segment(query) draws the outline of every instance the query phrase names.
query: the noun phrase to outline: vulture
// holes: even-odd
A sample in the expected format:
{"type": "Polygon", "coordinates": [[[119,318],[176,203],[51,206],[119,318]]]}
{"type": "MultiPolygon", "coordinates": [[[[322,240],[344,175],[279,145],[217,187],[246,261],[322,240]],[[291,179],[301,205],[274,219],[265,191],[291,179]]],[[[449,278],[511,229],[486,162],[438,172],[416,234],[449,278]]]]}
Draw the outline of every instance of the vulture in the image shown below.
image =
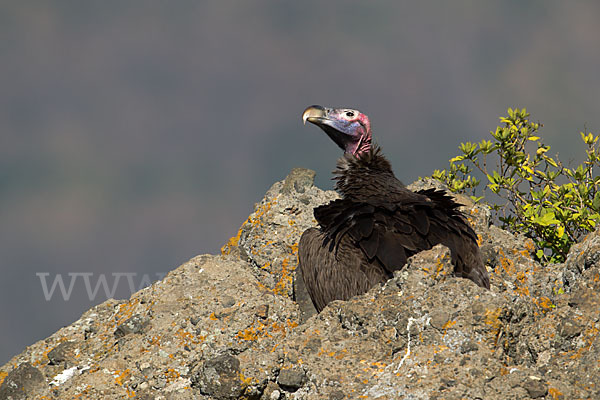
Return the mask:
{"type": "Polygon", "coordinates": [[[344,152],[334,172],[335,187],[341,198],[314,209],[314,216],[320,228],[310,228],[303,232],[298,246],[299,269],[309,295],[318,313],[332,300],[345,300],[365,292],[375,285],[386,281],[393,276],[394,271],[402,269],[408,257],[441,243],[449,248],[455,276],[470,279],[479,286],[489,289],[489,278],[478,247],[476,234],[459,210],[460,206],[443,190],[430,189],[414,192],[406,188],[396,177],[378,145],[372,143],[371,125],[368,117],[359,111],[345,108],[328,108],[314,105],[307,108],[303,114],[303,123],[307,121],[321,128],[344,152]]]}

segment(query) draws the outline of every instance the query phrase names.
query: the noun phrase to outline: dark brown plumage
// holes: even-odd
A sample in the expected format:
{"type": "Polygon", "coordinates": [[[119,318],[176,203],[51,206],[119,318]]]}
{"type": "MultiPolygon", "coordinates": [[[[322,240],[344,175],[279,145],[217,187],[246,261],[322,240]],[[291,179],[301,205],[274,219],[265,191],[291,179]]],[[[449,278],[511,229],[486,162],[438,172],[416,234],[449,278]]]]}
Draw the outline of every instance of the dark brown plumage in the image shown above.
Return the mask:
{"type": "Polygon", "coordinates": [[[371,132],[368,117],[355,110],[326,108],[314,105],[305,111],[303,118],[321,127],[346,152],[339,161],[335,172],[336,188],[342,198],[314,209],[314,215],[321,228],[310,228],[303,233],[299,245],[299,266],[308,292],[317,310],[321,311],[329,302],[339,299],[344,300],[365,292],[376,284],[384,282],[393,276],[393,272],[404,266],[408,257],[441,243],[450,249],[455,275],[469,279],[481,286],[489,289],[489,278],[478,248],[476,234],[458,209],[460,205],[443,191],[431,189],[413,192],[408,189],[394,176],[389,163],[382,154],[379,146],[371,146],[371,132]]]}

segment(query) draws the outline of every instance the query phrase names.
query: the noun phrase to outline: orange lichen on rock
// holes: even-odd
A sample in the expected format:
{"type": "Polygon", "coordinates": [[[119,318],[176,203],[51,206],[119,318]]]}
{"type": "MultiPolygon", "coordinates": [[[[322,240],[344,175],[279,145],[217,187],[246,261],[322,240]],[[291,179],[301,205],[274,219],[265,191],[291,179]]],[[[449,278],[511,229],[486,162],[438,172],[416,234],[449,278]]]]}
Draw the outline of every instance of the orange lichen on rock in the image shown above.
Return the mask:
{"type": "Polygon", "coordinates": [[[250,326],[238,332],[235,337],[239,340],[248,341],[256,341],[265,338],[272,338],[276,336],[283,339],[287,336],[288,331],[298,326],[297,321],[288,320],[284,323],[276,321],[270,323],[266,323],[258,320],[255,320],[250,326]]]}
{"type": "Polygon", "coordinates": [[[600,329],[596,328],[595,326],[591,326],[586,329],[582,332],[581,337],[586,344],[576,350],[575,354],[570,356],[570,359],[577,359],[585,355],[592,347],[597,340],[600,333],[600,329]]]}
{"type": "Polygon", "coordinates": [[[149,344],[153,346],[159,346],[159,348],[161,344],[160,342],[162,338],[162,336],[160,335],[155,335],[151,337],[149,341],[149,344]]]}
{"type": "Polygon", "coordinates": [[[47,356],[57,345],[62,343],[68,341],[69,339],[65,337],[62,337],[52,344],[46,344],[43,352],[40,358],[32,362],[32,365],[37,367],[38,366],[48,363],[49,360],[47,356]]]}
{"type": "Polygon", "coordinates": [[[558,400],[564,396],[558,389],[550,387],[549,389],[548,387],[548,393],[552,398],[554,400],[558,400]]]}
{"type": "Polygon", "coordinates": [[[255,321],[252,325],[237,333],[235,337],[239,340],[250,341],[255,341],[265,336],[269,337],[273,337],[265,330],[266,326],[267,325],[259,321],[255,321]]]}
{"type": "Polygon", "coordinates": [[[170,383],[176,380],[181,376],[180,373],[173,368],[167,368],[163,373],[167,381],[167,383],[170,383]]]}
{"type": "Polygon", "coordinates": [[[186,346],[195,345],[200,343],[204,340],[204,336],[197,336],[189,332],[188,332],[181,328],[180,327],[176,333],[175,332],[175,337],[179,339],[181,345],[186,346]]]}
{"type": "Polygon", "coordinates": [[[116,370],[113,374],[114,377],[115,375],[115,381],[119,386],[123,386],[125,380],[126,381],[131,375],[131,371],[128,369],[122,370],[124,371],[116,370]]]}
{"type": "Polygon", "coordinates": [[[502,311],[501,307],[493,310],[486,309],[485,314],[485,324],[490,326],[492,335],[496,341],[502,328],[502,322],[498,319],[502,311]]]}
{"type": "Polygon", "coordinates": [[[508,275],[513,277],[516,273],[516,268],[513,260],[509,258],[505,255],[504,251],[500,250],[500,264],[496,266],[496,268],[495,273],[500,274],[501,274],[500,268],[508,275]]]}
{"type": "Polygon", "coordinates": [[[286,296],[289,292],[293,283],[293,271],[295,270],[295,266],[289,266],[289,258],[285,257],[282,261],[281,266],[282,267],[281,272],[281,277],[274,287],[273,292],[279,295],[286,296]]]}
{"type": "Polygon", "coordinates": [[[113,319],[113,326],[116,325],[125,320],[132,317],[134,313],[136,307],[139,303],[139,298],[134,298],[118,306],[118,310],[113,319]]]}
{"type": "Polygon", "coordinates": [[[533,298],[533,302],[545,313],[555,308],[557,308],[556,307],[548,297],[543,296],[538,298],[533,298]]]}
{"type": "Polygon", "coordinates": [[[262,225],[261,218],[269,211],[272,206],[277,203],[276,198],[272,201],[258,206],[256,211],[248,217],[242,224],[238,230],[237,234],[229,239],[227,243],[221,247],[221,254],[226,255],[230,254],[233,248],[238,246],[241,235],[244,229],[246,224],[250,224],[254,226],[262,225]]]}
{"type": "Polygon", "coordinates": [[[442,328],[444,331],[445,334],[446,332],[446,330],[450,328],[456,324],[458,322],[454,320],[448,320],[442,327],[442,328]]]}
{"type": "Polygon", "coordinates": [[[239,374],[239,378],[242,383],[243,386],[247,387],[253,385],[251,384],[255,384],[259,383],[258,379],[253,377],[246,377],[241,371],[239,374]]]}

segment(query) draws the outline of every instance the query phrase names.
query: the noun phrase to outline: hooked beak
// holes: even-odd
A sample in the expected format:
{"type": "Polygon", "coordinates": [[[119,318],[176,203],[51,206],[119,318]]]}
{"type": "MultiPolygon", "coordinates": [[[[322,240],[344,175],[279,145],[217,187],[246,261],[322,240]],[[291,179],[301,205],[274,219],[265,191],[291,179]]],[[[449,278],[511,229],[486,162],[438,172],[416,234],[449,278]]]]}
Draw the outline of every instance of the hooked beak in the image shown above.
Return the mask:
{"type": "Polygon", "coordinates": [[[303,123],[306,124],[306,121],[317,124],[327,117],[327,111],[324,107],[317,105],[313,105],[308,107],[304,111],[302,115],[303,123]]]}

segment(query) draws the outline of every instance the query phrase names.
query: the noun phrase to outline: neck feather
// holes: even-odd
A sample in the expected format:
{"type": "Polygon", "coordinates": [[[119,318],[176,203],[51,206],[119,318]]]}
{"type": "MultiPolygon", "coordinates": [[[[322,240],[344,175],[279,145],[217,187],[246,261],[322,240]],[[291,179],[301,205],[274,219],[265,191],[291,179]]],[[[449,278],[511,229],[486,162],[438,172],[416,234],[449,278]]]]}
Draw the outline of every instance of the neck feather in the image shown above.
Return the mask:
{"type": "Polygon", "coordinates": [[[387,184],[391,181],[395,181],[401,184],[394,176],[389,162],[383,155],[379,146],[375,145],[369,147],[366,151],[358,153],[358,157],[351,154],[346,154],[338,160],[336,170],[333,171],[336,182],[335,187],[338,192],[344,197],[351,197],[356,198],[361,194],[365,193],[366,188],[372,188],[376,191],[384,190],[383,185],[387,184]]]}

